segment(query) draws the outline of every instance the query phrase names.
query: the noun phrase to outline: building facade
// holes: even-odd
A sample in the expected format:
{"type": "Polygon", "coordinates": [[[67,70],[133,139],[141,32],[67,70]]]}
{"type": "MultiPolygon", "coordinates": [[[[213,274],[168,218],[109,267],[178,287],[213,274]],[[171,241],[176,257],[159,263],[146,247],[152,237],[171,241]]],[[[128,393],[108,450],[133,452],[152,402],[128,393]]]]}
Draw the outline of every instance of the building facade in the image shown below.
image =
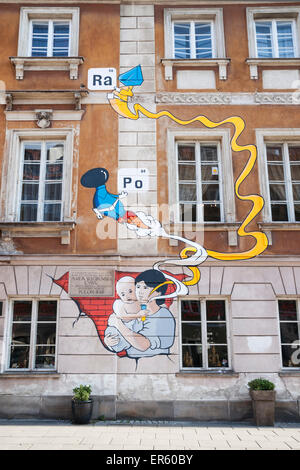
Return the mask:
{"type": "Polygon", "coordinates": [[[247,384],[252,378],[263,377],[275,382],[277,419],[300,420],[300,259],[299,255],[300,203],[300,124],[299,120],[300,58],[300,5],[294,1],[147,1],[75,1],[61,2],[0,2],[1,43],[0,122],[1,186],[0,219],[0,417],[70,417],[72,389],[80,384],[91,384],[94,401],[93,417],[240,420],[252,418],[252,411],[247,384]]]}

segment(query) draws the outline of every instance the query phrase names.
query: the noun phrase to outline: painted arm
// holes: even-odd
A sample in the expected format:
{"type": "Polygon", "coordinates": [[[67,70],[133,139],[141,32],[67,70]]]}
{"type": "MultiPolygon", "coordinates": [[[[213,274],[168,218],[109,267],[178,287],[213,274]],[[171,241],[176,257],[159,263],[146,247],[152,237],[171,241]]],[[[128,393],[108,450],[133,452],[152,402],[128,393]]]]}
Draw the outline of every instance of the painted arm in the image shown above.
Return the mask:
{"type": "Polygon", "coordinates": [[[141,351],[146,351],[150,346],[150,340],[141,334],[133,332],[133,331],[126,327],[120,318],[117,318],[116,321],[115,325],[119,331],[128,342],[129,343],[135,348],[141,351]]]}

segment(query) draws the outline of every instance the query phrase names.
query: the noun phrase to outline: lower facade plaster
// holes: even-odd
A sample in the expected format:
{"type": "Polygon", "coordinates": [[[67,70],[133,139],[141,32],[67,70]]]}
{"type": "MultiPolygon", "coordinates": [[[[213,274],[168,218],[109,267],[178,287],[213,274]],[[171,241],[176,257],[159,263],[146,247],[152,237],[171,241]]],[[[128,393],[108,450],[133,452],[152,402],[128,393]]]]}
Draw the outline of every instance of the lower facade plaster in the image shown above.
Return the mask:
{"type": "Polygon", "coordinates": [[[300,368],[292,367],[284,369],[281,364],[280,335],[277,305],[277,299],[297,299],[300,295],[300,268],[298,260],[262,260],[237,264],[204,263],[199,284],[191,288],[187,299],[222,298],[228,302],[228,315],[230,368],[217,370],[185,370],[181,368],[180,355],[180,325],[179,302],[175,300],[170,308],[176,323],[175,337],[169,356],[142,357],[137,361],[129,357],[121,357],[105,348],[91,319],[85,316],[78,318],[78,307],[65,290],[53,283],[51,277],[58,280],[73,267],[82,266],[86,269],[102,266],[125,272],[141,272],[151,268],[156,258],[132,259],[113,262],[107,258],[86,260],[79,258],[60,261],[33,261],[24,259],[13,260],[10,265],[0,266],[0,301],[4,302],[0,321],[1,370],[0,377],[0,418],[21,418],[28,417],[70,419],[72,389],[80,384],[91,384],[94,403],[93,419],[152,419],[241,421],[252,419],[252,410],[247,383],[254,378],[263,377],[276,383],[276,420],[281,421],[300,421],[300,368]],[[10,322],[9,317],[9,305],[12,299],[53,298],[59,301],[56,369],[52,372],[26,371],[8,368],[7,360],[10,322]]]}

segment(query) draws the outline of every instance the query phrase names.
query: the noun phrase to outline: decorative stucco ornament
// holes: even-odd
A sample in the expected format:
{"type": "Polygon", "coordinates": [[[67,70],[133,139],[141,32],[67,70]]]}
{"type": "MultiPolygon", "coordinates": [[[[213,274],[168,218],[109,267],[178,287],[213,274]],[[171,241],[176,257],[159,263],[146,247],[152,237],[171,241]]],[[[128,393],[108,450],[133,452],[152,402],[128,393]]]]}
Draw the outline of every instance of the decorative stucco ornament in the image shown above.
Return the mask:
{"type": "Polygon", "coordinates": [[[37,122],[36,123],[38,127],[43,129],[47,128],[51,126],[52,112],[53,111],[44,110],[40,110],[42,111],[36,111],[36,118],[37,122]]]}

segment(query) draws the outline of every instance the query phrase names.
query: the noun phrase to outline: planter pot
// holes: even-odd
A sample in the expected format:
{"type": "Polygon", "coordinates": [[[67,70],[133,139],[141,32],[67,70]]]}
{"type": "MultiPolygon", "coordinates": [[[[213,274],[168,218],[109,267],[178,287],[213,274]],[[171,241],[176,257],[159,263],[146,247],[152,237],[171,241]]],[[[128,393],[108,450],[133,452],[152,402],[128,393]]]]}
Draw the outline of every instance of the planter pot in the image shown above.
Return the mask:
{"type": "Polygon", "coordinates": [[[274,426],[275,418],[275,398],[276,392],[273,390],[250,390],[250,395],[252,399],[252,403],[253,409],[254,419],[257,426],[274,426]]]}
{"type": "Polygon", "coordinates": [[[93,402],[92,400],[84,401],[76,401],[72,400],[72,412],[73,422],[76,424],[88,424],[91,418],[93,406],[93,402]]]}

